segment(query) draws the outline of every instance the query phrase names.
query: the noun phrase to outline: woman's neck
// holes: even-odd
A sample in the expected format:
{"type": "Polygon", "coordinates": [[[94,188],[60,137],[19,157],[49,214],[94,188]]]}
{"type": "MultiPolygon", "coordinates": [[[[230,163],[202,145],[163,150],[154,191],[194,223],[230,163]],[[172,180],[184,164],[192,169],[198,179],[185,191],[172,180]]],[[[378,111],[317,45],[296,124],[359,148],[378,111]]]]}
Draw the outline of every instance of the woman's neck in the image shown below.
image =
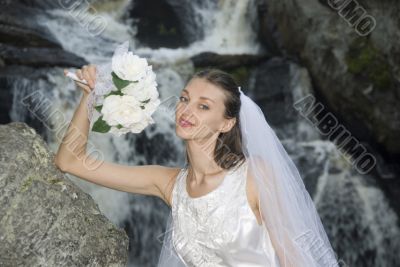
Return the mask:
{"type": "Polygon", "coordinates": [[[225,171],[215,162],[214,155],[214,150],[216,142],[208,142],[204,144],[200,144],[195,140],[187,141],[187,151],[191,166],[188,166],[191,168],[197,183],[199,184],[203,182],[206,176],[211,176],[219,173],[225,171]]]}

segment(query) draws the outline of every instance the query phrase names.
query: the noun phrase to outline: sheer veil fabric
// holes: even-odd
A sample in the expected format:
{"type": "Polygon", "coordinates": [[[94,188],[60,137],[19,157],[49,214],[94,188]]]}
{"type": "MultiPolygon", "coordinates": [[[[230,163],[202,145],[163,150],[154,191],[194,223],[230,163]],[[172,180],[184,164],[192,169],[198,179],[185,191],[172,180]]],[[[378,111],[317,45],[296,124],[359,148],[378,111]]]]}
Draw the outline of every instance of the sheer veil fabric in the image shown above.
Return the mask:
{"type": "Polygon", "coordinates": [[[312,267],[328,267],[338,266],[337,260],[314,204],[296,167],[273,130],[268,124],[260,107],[239,89],[241,94],[241,104],[240,117],[243,151],[249,162],[249,171],[255,179],[259,189],[259,206],[263,223],[269,232],[272,243],[280,259],[281,266],[312,267]]]}
{"type": "Polygon", "coordinates": [[[172,214],[172,210],[169,214],[167,221],[166,230],[163,235],[163,239],[162,241],[163,243],[161,251],[158,262],[157,267],[185,267],[186,265],[180,258],[176,252],[173,246],[172,235],[173,225],[172,214]]]}
{"type": "MultiPolygon", "coordinates": [[[[263,225],[267,230],[274,248],[278,255],[281,267],[333,267],[339,265],[312,199],[305,187],[302,179],[295,165],[289,156],[273,130],[267,122],[259,106],[243,93],[239,86],[241,104],[240,113],[240,120],[242,139],[242,146],[245,156],[249,163],[248,170],[255,181],[259,190],[259,206],[263,225]]],[[[174,249],[172,239],[173,220],[170,212],[168,219],[161,252],[158,263],[158,267],[164,267],[186,266],[181,260],[174,249]]]]}

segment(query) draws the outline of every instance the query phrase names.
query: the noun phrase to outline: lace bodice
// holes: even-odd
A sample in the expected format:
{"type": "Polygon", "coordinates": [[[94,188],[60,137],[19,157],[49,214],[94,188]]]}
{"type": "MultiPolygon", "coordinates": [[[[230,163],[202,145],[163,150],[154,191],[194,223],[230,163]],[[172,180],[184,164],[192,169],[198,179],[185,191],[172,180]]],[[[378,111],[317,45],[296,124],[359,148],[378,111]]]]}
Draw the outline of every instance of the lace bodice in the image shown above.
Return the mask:
{"type": "Polygon", "coordinates": [[[268,233],[263,225],[259,225],[255,216],[248,202],[246,192],[247,168],[247,160],[244,164],[228,172],[223,181],[217,188],[205,195],[193,198],[187,193],[186,180],[188,169],[182,168],[178,175],[172,193],[172,212],[173,224],[172,237],[174,249],[183,262],[188,266],[210,267],[225,266],[251,267],[260,266],[279,266],[278,259],[269,238],[268,233]]]}

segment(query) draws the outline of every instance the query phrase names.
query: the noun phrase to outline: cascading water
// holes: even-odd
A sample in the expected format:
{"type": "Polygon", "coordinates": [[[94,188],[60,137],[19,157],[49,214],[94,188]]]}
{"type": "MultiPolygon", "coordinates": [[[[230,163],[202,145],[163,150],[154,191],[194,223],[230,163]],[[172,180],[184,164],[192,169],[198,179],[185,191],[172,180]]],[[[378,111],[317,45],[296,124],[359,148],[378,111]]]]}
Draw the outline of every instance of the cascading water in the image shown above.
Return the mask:
{"type": "MultiPolygon", "coordinates": [[[[258,47],[248,19],[247,5],[251,6],[249,0],[245,0],[238,6],[234,5],[235,1],[221,2],[221,9],[216,13],[212,7],[217,3],[201,4],[201,9],[196,9],[196,17],[195,21],[205,23],[203,27],[207,38],[193,42],[189,47],[178,49],[150,49],[138,46],[134,36],[135,30],[126,22],[122,22],[120,18],[130,1],[121,1],[106,12],[97,13],[76,9],[54,10],[39,18],[39,22],[47,27],[62,45],[65,50],[70,51],[93,63],[98,64],[109,60],[116,45],[126,40],[130,41],[130,48],[138,54],[147,57],[152,64],[157,75],[161,100],[165,100],[172,96],[177,96],[194,69],[188,58],[202,51],[212,51],[220,53],[258,53],[258,47]],[[92,36],[87,22],[99,16],[105,21],[107,26],[100,35],[92,36]],[[232,24],[232,33],[226,34],[225,23],[232,24]],[[227,15],[235,14],[229,19],[234,23],[227,22],[227,15]],[[244,30],[246,33],[245,38],[241,37],[244,30]],[[221,21],[221,15],[226,18],[221,21]]],[[[162,235],[168,208],[161,200],[150,197],[125,193],[98,186],[69,175],[72,180],[93,197],[103,213],[116,224],[125,228],[130,238],[130,266],[155,266],[161,246],[160,239],[162,235]]],[[[175,135],[174,116],[173,112],[155,112],[156,127],[149,127],[141,136],[133,135],[122,137],[90,133],[88,148],[92,147],[103,152],[105,160],[131,165],[158,164],[169,166],[179,166],[183,164],[183,144],[175,135]]],[[[32,102],[38,102],[38,98],[47,98],[51,104],[50,108],[36,112],[48,127],[43,129],[52,150],[55,152],[66,129],[66,122],[69,122],[80,97],[80,93],[71,81],[63,77],[62,69],[54,68],[46,74],[50,85],[44,86],[26,84],[27,90],[20,90],[22,84],[15,84],[14,99],[21,99],[23,94],[28,95],[40,87],[40,93],[32,102]],[[64,117],[52,116],[45,118],[46,114],[53,114],[58,111],[64,117]]],[[[26,121],[27,115],[20,111],[25,109],[17,102],[13,107],[13,120],[26,121]]],[[[103,7],[98,3],[97,7],[100,11],[103,7]]]]}
{"type": "MultiPolygon", "coordinates": [[[[121,20],[124,10],[130,5],[130,1],[119,1],[113,4],[99,3],[95,5],[102,12],[92,13],[85,11],[61,9],[49,11],[47,15],[39,18],[41,24],[45,25],[59,41],[65,50],[70,51],[93,63],[101,63],[109,60],[116,45],[126,40],[130,41],[131,49],[140,55],[147,57],[152,64],[157,75],[161,100],[165,100],[173,96],[177,96],[194,69],[189,57],[205,51],[210,51],[222,54],[259,54],[262,48],[258,44],[253,24],[256,18],[255,0],[235,0],[213,1],[191,1],[194,12],[193,23],[198,23],[197,28],[202,28],[202,34],[186,48],[170,49],[166,48],[152,49],[141,46],[135,38],[135,29],[126,21],[121,20]],[[107,27],[100,35],[92,36],[84,22],[99,16],[106,22],[107,27]]],[[[320,140],[316,129],[301,117],[294,122],[277,129],[278,134],[304,175],[304,180],[313,195],[324,224],[329,233],[333,245],[347,266],[400,266],[395,249],[399,247],[400,234],[397,224],[398,217],[389,207],[383,194],[371,180],[352,171],[350,165],[343,163],[337,149],[329,142],[320,140]]],[[[130,266],[155,266],[161,247],[159,239],[164,229],[168,208],[161,200],[150,197],[125,193],[98,186],[69,175],[71,179],[94,198],[103,213],[116,224],[125,228],[130,238],[130,266]]],[[[182,166],[184,161],[183,142],[176,137],[173,110],[167,112],[156,112],[154,118],[156,122],[155,126],[148,127],[143,134],[118,137],[93,133],[89,134],[89,142],[97,149],[103,152],[105,160],[131,165],[158,164],[169,166],[182,166]]],[[[47,78],[34,81],[22,80],[14,83],[14,102],[10,115],[13,121],[30,121],[32,118],[20,100],[38,90],[41,92],[34,97],[49,99],[50,107],[42,107],[34,113],[40,114],[38,120],[44,122],[43,133],[54,152],[56,150],[66,128],[65,122],[69,122],[80,97],[80,93],[71,81],[64,78],[60,68],[53,68],[43,75],[47,78]],[[63,116],[45,116],[57,112],[63,116]]],[[[311,86],[306,71],[292,64],[290,72],[291,91],[293,102],[308,93],[311,86]]]]}

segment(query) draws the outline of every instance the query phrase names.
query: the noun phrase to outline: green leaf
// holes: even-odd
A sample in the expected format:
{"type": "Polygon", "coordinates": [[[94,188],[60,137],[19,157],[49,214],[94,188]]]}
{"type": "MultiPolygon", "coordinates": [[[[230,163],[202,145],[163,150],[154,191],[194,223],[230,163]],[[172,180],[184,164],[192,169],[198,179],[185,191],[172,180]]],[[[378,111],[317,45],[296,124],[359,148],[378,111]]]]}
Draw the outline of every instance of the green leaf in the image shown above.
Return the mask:
{"type": "Polygon", "coordinates": [[[123,128],[124,127],[120,124],[119,123],[116,127],[119,129],[123,128]]]}
{"type": "Polygon", "coordinates": [[[94,124],[93,123],[92,131],[103,133],[107,133],[111,128],[102,118],[104,117],[102,115],[101,118],[100,116],[94,124]]]}
{"type": "Polygon", "coordinates": [[[111,92],[104,96],[105,97],[112,95],[121,95],[119,96],[125,95],[120,91],[111,91],[111,92]]]}
{"type": "Polygon", "coordinates": [[[118,90],[121,90],[122,89],[131,83],[131,81],[124,80],[120,78],[113,72],[112,73],[112,79],[114,84],[118,90]]]}
{"type": "Polygon", "coordinates": [[[141,101],[141,103],[145,104],[149,102],[151,99],[150,98],[144,101],[141,101]]]}
{"type": "Polygon", "coordinates": [[[101,110],[103,106],[101,105],[97,106],[95,106],[95,109],[99,112],[101,112],[101,110]]]}

